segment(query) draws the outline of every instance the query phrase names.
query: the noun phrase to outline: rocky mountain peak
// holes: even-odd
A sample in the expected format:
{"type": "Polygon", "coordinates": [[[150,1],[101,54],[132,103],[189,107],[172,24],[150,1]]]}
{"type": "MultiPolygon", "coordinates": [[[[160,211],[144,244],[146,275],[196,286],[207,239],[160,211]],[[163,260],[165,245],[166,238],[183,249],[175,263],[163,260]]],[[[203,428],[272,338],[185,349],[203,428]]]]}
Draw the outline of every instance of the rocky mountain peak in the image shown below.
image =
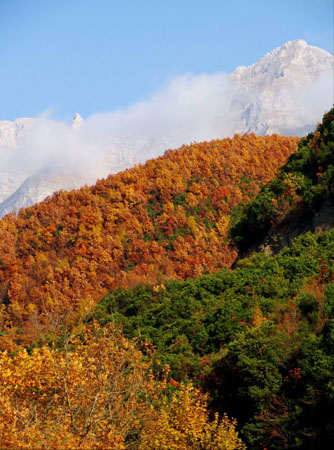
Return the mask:
{"type": "MultiPolygon", "coordinates": [[[[303,135],[312,130],[324,111],[321,104],[317,112],[315,104],[312,111],[303,111],[305,100],[308,95],[305,90],[310,89],[317,83],[321,83],[323,77],[331,75],[333,78],[333,56],[324,50],[307,44],[304,40],[299,39],[290,41],[264,55],[259,61],[249,66],[240,66],[231,74],[230,78],[234,88],[234,92],[231,101],[231,109],[230,114],[234,119],[230,122],[235,133],[254,132],[258,134],[270,134],[274,133],[296,135],[303,135]]],[[[327,96],[330,98],[330,91],[327,96]]],[[[328,104],[328,108],[332,105],[328,104]]]]}
{"type": "Polygon", "coordinates": [[[72,129],[76,129],[82,125],[84,121],[84,120],[79,113],[75,113],[73,116],[73,118],[71,126],[72,129]]]}
{"type": "Polygon", "coordinates": [[[7,149],[16,149],[20,145],[23,140],[26,128],[30,125],[33,119],[29,118],[20,118],[13,121],[0,121],[0,150],[7,149]]]}
{"type": "Polygon", "coordinates": [[[333,56],[324,50],[307,44],[305,40],[299,39],[298,40],[290,41],[264,55],[259,61],[249,66],[240,66],[235,70],[231,76],[232,80],[243,84],[247,84],[251,86],[270,85],[274,83],[282,83],[282,81],[292,83],[297,86],[302,86],[314,80],[325,72],[333,68],[333,56]]]}

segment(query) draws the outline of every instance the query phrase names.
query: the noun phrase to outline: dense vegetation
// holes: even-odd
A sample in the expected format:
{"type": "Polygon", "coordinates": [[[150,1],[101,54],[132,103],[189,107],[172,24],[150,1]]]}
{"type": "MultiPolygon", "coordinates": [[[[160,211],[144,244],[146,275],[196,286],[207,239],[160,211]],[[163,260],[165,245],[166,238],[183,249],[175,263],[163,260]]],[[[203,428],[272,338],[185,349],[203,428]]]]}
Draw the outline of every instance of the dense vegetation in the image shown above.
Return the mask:
{"type": "MultiPolygon", "coordinates": [[[[156,357],[171,366],[171,375],[177,381],[192,379],[210,393],[212,409],[237,418],[244,439],[250,449],[300,449],[329,448],[334,442],[334,229],[320,234],[307,233],[296,239],[290,247],[273,257],[260,253],[239,261],[237,268],[232,272],[228,269],[185,282],[169,281],[152,287],[142,285],[130,290],[120,289],[113,291],[98,304],[93,316],[103,323],[122,323],[125,336],[151,340],[156,347],[156,357]]],[[[235,221],[231,233],[242,246],[258,239],[258,235],[283,220],[303,219],[318,209],[325,200],[333,203],[334,171],[334,108],[326,115],[316,131],[301,141],[298,152],[292,155],[280,170],[279,176],[262,189],[261,193],[244,208],[243,216],[235,221]],[[281,215],[272,207],[279,204],[281,215]]]]}
{"type": "Polygon", "coordinates": [[[12,349],[19,343],[29,343],[43,333],[56,331],[68,311],[76,311],[80,314],[113,288],[134,286],[140,282],[155,284],[166,279],[184,279],[231,265],[237,254],[236,249],[226,241],[229,224],[229,211],[241,201],[247,201],[259,192],[259,185],[270,180],[277,169],[296,148],[298,139],[277,136],[259,137],[253,135],[237,136],[233,138],[186,146],[140,166],[100,181],[93,187],[70,192],[61,192],[38,205],[22,210],[18,216],[8,216],[0,222],[0,297],[6,307],[0,320],[10,325],[6,335],[0,339],[0,347],[12,349]]]}
{"type": "Polygon", "coordinates": [[[0,443],[2,449],[20,450],[36,449],[71,450],[75,449],[90,450],[123,450],[127,449],[142,450],[199,450],[245,450],[235,430],[235,423],[224,416],[220,419],[217,414],[211,421],[207,409],[206,398],[191,385],[183,385],[173,394],[166,384],[166,377],[157,378],[152,375],[150,358],[141,353],[136,343],[128,341],[113,327],[100,328],[93,324],[86,328],[64,334],[57,346],[44,346],[28,352],[24,350],[11,355],[6,352],[0,353],[0,443]]]}
{"type": "Polygon", "coordinates": [[[334,351],[334,230],[318,235],[309,233],[297,239],[292,246],[274,257],[257,254],[251,258],[240,261],[238,268],[232,272],[227,269],[213,275],[207,275],[185,282],[172,281],[153,287],[140,285],[134,289],[113,291],[97,305],[94,315],[103,324],[109,322],[122,322],[124,334],[129,337],[139,336],[144,340],[149,339],[156,347],[156,357],[171,366],[171,376],[178,381],[191,378],[211,393],[211,407],[226,412],[237,419],[244,437],[251,448],[322,448],[329,434],[334,438],[334,392],[333,387],[334,351]]]}
{"type": "Polygon", "coordinates": [[[230,231],[230,235],[238,245],[239,249],[243,250],[251,245],[268,231],[282,224],[286,225],[295,219],[307,221],[307,217],[315,213],[327,199],[333,200],[334,196],[334,108],[329,113],[325,115],[323,121],[317,128],[315,132],[302,139],[298,147],[298,151],[289,156],[287,163],[280,170],[278,176],[265,186],[257,197],[243,207],[239,206],[238,211],[241,216],[236,219],[230,231]]]}
{"type": "Polygon", "coordinates": [[[274,256],[259,252],[241,260],[237,250],[245,251],[269,231],[296,220],[305,221],[326,203],[333,204],[334,176],[334,108],[326,116],[315,132],[302,139],[296,153],[296,138],[242,136],[185,147],[138,167],[101,181],[94,186],[69,193],[61,192],[41,204],[21,211],[18,216],[8,216],[0,222],[0,294],[3,301],[0,318],[0,444],[5,449],[43,449],[226,450],[261,450],[333,448],[334,441],[334,228],[320,233],[306,232],[274,256]],[[275,179],[275,170],[285,162],[275,179]]]}

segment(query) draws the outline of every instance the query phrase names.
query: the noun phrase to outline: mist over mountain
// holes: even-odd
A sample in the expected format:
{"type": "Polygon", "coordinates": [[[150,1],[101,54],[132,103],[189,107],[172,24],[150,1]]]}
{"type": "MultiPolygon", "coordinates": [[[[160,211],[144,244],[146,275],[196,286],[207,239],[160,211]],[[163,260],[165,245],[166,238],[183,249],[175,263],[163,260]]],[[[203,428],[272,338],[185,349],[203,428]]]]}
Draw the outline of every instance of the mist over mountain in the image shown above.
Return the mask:
{"type": "Polygon", "coordinates": [[[230,136],[239,133],[255,132],[260,135],[275,133],[300,136],[312,130],[324,112],[330,108],[333,95],[333,56],[321,49],[308,45],[303,39],[287,43],[267,54],[256,63],[248,67],[240,66],[230,75],[224,73],[195,75],[187,74],[172,80],[165,88],[155,94],[148,100],[119,111],[94,115],[84,120],[76,113],[71,125],[42,117],[34,119],[18,119],[13,122],[5,121],[0,122],[0,216],[37,202],[59,189],[71,189],[89,183],[110,173],[114,173],[160,155],[168,148],[174,148],[186,143],[230,136]]]}

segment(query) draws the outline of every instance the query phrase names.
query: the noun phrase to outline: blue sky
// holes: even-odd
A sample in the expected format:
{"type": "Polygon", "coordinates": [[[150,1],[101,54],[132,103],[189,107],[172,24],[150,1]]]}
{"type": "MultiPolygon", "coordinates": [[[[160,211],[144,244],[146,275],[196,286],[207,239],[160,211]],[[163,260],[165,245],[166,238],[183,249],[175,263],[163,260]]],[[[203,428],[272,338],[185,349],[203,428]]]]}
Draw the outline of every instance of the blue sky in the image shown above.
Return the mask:
{"type": "Polygon", "coordinates": [[[287,41],[301,38],[314,45],[333,53],[333,0],[235,0],[231,1],[215,0],[0,0],[0,83],[1,89],[0,120],[12,120],[18,117],[34,117],[49,109],[55,119],[69,120],[76,110],[85,118],[96,112],[114,111],[145,99],[164,86],[174,77],[187,73],[198,74],[202,73],[231,72],[239,65],[251,65],[267,52],[287,41]]]}

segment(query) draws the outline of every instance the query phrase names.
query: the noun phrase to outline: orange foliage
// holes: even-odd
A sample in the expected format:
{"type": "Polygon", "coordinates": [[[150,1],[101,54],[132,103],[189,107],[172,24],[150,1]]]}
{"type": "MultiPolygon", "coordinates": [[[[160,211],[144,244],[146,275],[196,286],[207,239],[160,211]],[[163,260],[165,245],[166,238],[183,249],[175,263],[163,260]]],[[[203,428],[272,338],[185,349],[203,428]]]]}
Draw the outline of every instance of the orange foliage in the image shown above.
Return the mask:
{"type": "MultiPolygon", "coordinates": [[[[0,319],[11,327],[26,327],[20,339],[30,341],[52,325],[56,328],[62,314],[93,304],[111,289],[118,286],[130,287],[140,282],[158,284],[169,278],[183,279],[196,276],[206,271],[213,272],[224,266],[230,266],[236,258],[236,250],[226,242],[229,219],[229,211],[240,202],[247,201],[259,192],[259,185],[270,180],[276,171],[297,148],[298,138],[281,137],[277,135],[261,137],[251,134],[227,139],[184,146],[175,151],[168,151],[161,157],[134,168],[97,182],[95,186],[69,192],[59,192],[37,205],[21,210],[18,216],[9,215],[0,222],[0,297],[7,306],[0,319]]],[[[5,345],[3,337],[0,347],[5,345]]]]}

